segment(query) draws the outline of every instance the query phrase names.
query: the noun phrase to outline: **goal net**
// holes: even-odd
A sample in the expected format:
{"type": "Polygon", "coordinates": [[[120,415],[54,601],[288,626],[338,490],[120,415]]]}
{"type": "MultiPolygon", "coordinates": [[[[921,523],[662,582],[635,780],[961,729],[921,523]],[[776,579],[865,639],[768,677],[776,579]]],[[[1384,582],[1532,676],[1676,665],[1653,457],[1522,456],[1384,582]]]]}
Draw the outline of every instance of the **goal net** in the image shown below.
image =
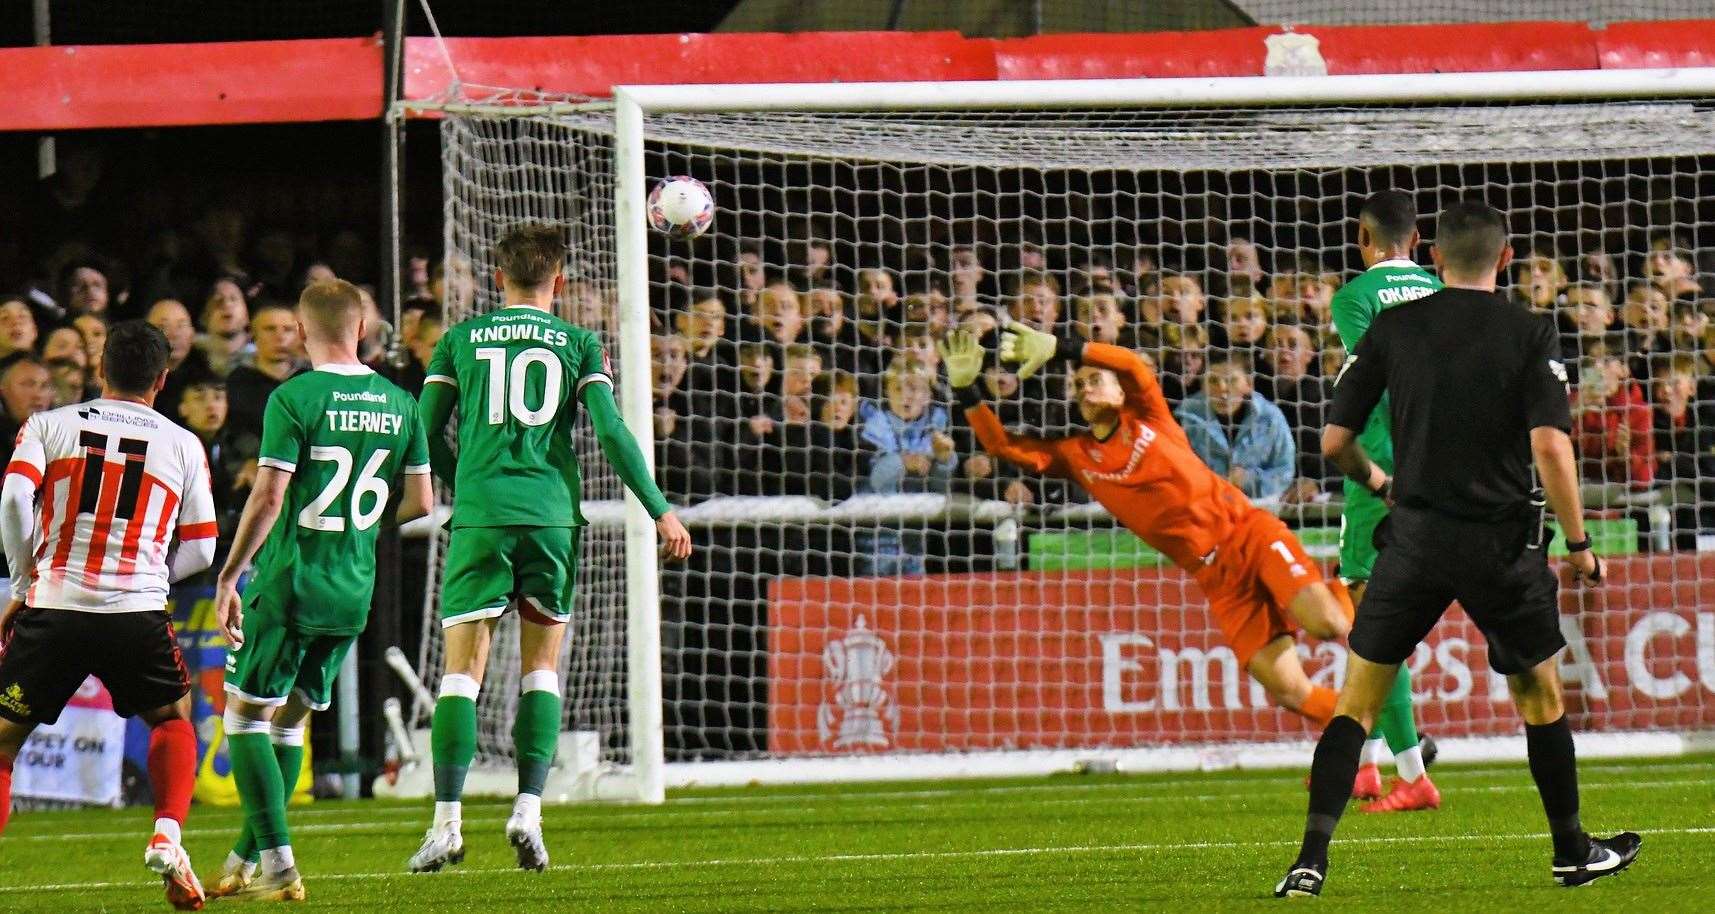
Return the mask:
{"type": "MultiPolygon", "coordinates": [[[[955,326],[987,333],[1007,319],[1119,343],[1145,356],[1206,459],[1285,521],[1331,570],[1340,533],[1341,485],[1315,446],[1342,349],[1330,323],[1329,298],[1361,269],[1354,216],[1366,194],[1395,187],[1416,196],[1428,259],[1435,211],[1455,198],[1480,197],[1507,212],[1518,258],[1504,285],[1518,305],[1553,314],[1563,330],[1591,528],[1611,570],[1607,587],[1562,592],[1563,674],[1575,723],[1591,750],[1674,751],[1715,724],[1715,381],[1709,324],[1715,285],[1715,111],[1669,97],[1494,99],[1462,82],[1454,103],[1151,104],[1146,81],[1133,99],[1078,103],[1077,84],[1039,83],[954,108],[931,88],[777,87],[744,93],[732,110],[712,110],[727,93],[640,89],[641,138],[609,107],[503,95],[442,109],[448,259],[473,277],[472,311],[494,305],[487,248],[508,224],[538,218],[571,228],[565,317],[600,330],[617,356],[621,385],[649,385],[624,404],[629,424],[652,443],[658,478],[692,530],[697,552],[687,565],[658,567],[659,606],[628,606],[621,489],[587,440],[586,498],[598,501],[580,566],[578,611],[567,656],[567,730],[589,733],[605,767],[644,766],[629,710],[659,706],[668,784],[1049,770],[1087,760],[1139,769],[1303,760],[1314,733],[1245,676],[1195,584],[1071,485],[986,457],[938,376],[934,342],[955,326]],[[676,174],[704,181],[718,205],[713,230],[689,243],[642,231],[645,184],[676,174]],[[626,619],[658,614],[660,679],[638,684],[626,619]],[[1202,388],[1212,373],[1255,393],[1234,410],[1202,388]]],[[[1521,727],[1475,627],[1454,609],[1410,661],[1419,723],[1456,757],[1522,753],[1521,727]]],[[[1012,431],[1048,437],[1081,433],[1064,365],[1025,381],[993,365],[978,383],[1012,431]]],[[[515,637],[503,632],[482,703],[485,760],[505,762],[516,672],[515,637]]],[[[1339,685],[1347,648],[1302,638],[1298,651],[1315,683],[1339,685]]],[[[654,557],[632,554],[631,572],[656,581],[654,557]]],[[[432,686],[439,658],[433,642],[421,659],[432,686]]]]}

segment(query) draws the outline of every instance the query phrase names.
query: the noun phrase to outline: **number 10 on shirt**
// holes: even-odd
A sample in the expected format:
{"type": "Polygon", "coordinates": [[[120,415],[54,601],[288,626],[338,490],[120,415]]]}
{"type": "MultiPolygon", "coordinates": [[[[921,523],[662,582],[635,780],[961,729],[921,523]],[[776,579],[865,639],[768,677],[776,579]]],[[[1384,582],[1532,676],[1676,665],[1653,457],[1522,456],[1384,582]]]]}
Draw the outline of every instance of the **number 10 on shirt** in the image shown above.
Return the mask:
{"type": "Polygon", "coordinates": [[[498,347],[482,347],[475,350],[475,356],[487,365],[488,373],[487,396],[487,418],[490,425],[502,424],[508,411],[521,423],[533,427],[545,424],[553,419],[557,411],[563,386],[563,368],[559,358],[547,349],[534,347],[519,351],[508,364],[506,349],[498,347]],[[531,409],[526,403],[529,367],[533,364],[541,364],[545,373],[541,400],[537,407],[531,409]]]}

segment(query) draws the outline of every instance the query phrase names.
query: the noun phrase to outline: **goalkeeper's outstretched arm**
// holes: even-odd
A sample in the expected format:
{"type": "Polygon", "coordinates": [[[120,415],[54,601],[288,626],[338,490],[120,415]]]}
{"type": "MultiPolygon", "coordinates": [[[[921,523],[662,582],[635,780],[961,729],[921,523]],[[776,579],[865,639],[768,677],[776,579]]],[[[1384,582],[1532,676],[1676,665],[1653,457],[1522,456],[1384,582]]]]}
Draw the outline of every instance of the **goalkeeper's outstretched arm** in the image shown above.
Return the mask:
{"type": "Polygon", "coordinates": [[[689,556],[691,549],[690,537],[648,470],[647,463],[635,439],[620,417],[611,387],[603,382],[584,385],[581,400],[589,415],[600,447],[622,482],[639,500],[657,524],[663,554],[668,558],[681,560],[689,556]]]}
{"type": "Polygon", "coordinates": [[[1145,419],[1165,427],[1177,427],[1155,373],[1139,354],[1127,348],[1096,342],[1088,342],[1071,335],[1057,336],[1014,322],[1002,333],[1000,355],[1003,361],[1017,363],[1019,377],[1028,378],[1050,361],[1057,359],[1100,368],[1114,373],[1130,406],[1143,414],[1145,419]]]}
{"type": "Polygon", "coordinates": [[[1009,433],[994,412],[983,401],[975,383],[981,372],[985,352],[973,334],[966,330],[955,330],[938,346],[949,383],[954,389],[966,419],[977,439],[988,453],[1006,460],[1030,472],[1040,474],[1053,472],[1059,463],[1053,441],[1009,433]]]}

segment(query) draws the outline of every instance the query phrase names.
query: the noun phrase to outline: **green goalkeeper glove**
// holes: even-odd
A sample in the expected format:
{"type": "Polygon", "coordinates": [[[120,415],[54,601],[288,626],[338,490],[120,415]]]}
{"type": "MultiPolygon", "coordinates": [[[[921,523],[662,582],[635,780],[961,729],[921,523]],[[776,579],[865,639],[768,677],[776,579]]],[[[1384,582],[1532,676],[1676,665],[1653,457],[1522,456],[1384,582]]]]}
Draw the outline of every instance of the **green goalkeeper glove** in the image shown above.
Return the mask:
{"type": "Polygon", "coordinates": [[[1033,376],[1041,367],[1055,356],[1058,349],[1058,339],[1053,335],[1033,329],[1020,322],[1011,322],[1002,334],[999,353],[1003,361],[1018,364],[1017,374],[1020,379],[1027,379],[1033,376]]]}
{"type": "Polygon", "coordinates": [[[982,371],[985,352],[976,336],[969,330],[958,329],[949,332],[944,340],[936,343],[947,375],[948,382],[954,389],[962,389],[974,383],[982,371]]]}

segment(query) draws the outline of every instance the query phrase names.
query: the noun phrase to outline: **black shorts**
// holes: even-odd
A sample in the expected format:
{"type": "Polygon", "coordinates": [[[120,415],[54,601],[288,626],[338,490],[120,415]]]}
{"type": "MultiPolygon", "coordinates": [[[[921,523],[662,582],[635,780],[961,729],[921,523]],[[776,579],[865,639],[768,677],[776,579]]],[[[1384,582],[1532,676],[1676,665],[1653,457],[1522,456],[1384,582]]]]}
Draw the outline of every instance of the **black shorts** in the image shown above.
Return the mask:
{"type": "Polygon", "coordinates": [[[161,611],[99,613],[26,607],[19,610],[5,647],[0,650],[0,716],[18,723],[52,724],[88,676],[100,678],[113,699],[115,712],[126,717],[174,703],[189,691],[190,681],[168,613],[161,611]]]}
{"type": "Polygon", "coordinates": [[[1512,523],[1477,523],[1410,509],[1395,509],[1377,534],[1381,549],[1349,637],[1350,649],[1359,657],[1381,665],[1403,663],[1456,599],[1488,642],[1489,667],[1504,675],[1520,674],[1558,653],[1567,644],[1559,626],[1558,581],[1542,549],[1531,547],[1541,526],[1533,518],[1512,523]]]}

